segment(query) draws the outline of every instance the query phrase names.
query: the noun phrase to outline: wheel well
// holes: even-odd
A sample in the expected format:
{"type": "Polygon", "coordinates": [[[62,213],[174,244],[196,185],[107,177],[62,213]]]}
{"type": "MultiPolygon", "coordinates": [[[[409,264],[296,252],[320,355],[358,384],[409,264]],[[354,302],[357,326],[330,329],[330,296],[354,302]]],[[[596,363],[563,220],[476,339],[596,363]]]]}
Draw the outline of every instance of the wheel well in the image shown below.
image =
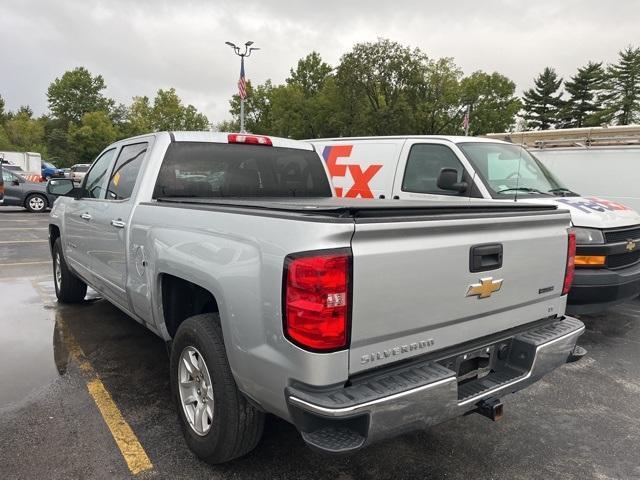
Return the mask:
{"type": "Polygon", "coordinates": [[[60,232],[59,228],[55,225],[49,225],[49,242],[51,251],[53,251],[53,248],[56,241],[60,236],[60,232]]]}
{"type": "Polygon", "coordinates": [[[183,321],[192,316],[205,313],[219,313],[217,301],[212,293],[202,287],[186,280],[169,274],[163,274],[161,278],[162,298],[162,302],[165,325],[169,334],[173,338],[179,326],[183,321]]]}

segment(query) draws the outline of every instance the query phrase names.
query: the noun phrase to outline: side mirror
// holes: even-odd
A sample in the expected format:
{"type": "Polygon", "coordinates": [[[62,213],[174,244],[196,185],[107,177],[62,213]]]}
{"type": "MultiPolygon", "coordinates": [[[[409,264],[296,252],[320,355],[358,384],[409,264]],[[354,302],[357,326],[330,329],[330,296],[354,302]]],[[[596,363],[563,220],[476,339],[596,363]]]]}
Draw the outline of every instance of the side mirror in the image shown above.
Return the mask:
{"type": "Polygon", "coordinates": [[[58,178],[60,179],[50,179],[47,184],[46,189],[47,193],[58,196],[66,196],[73,197],[77,196],[77,190],[74,185],[73,181],[70,179],[58,178]]]}
{"type": "Polygon", "coordinates": [[[17,179],[13,179],[12,181],[12,185],[17,186],[19,186],[21,182],[17,179]]]}
{"type": "Polygon", "coordinates": [[[468,187],[468,183],[463,181],[458,182],[458,173],[456,169],[450,168],[442,168],[437,179],[437,185],[439,189],[444,190],[448,190],[457,192],[461,193],[466,191],[468,187]]]}

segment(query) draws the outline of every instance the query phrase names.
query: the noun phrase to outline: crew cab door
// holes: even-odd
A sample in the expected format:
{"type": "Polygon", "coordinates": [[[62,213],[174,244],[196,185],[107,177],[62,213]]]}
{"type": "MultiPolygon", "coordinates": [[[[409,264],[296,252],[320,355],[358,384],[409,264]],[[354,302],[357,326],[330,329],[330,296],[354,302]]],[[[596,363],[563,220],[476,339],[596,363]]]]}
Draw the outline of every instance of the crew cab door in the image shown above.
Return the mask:
{"type": "Polygon", "coordinates": [[[462,155],[458,155],[456,147],[449,142],[440,140],[408,140],[403,147],[394,180],[393,199],[422,200],[467,201],[471,198],[481,198],[480,190],[474,185],[475,173],[470,165],[462,155]],[[454,168],[458,173],[458,182],[464,181],[468,183],[467,191],[460,192],[440,189],[437,185],[438,176],[443,168],[454,168]]]}
{"type": "Polygon", "coordinates": [[[91,250],[89,254],[92,269],[96,277],[96,285],[102,293],[126,309],[131,310],[126,292],[127,264],[127,246],[128,224],[133,206],[133,198],[140,168],[149,146],[149,141],[138,142],[130,144],[123,145],[118,152],[117,158],[109,172],[108,179],[104,193],[94,207],[93,220],[93,226],[96,235],[93,241],[91,250]]]}
{"type": "Polygon", "coordinates": [[[108,178],[108,172],[116,153],[116,149],[112,148],[102,153],[94,162],[82,183],[80,197],[75,199],[66,205],[64,216],[64,225],[63,246],[65,258],[80,275],[93,284],[95,280],[91,263],[91,256],[90,249],[98,237],[95,221],[96,209],[103,195],[108,178]]]}

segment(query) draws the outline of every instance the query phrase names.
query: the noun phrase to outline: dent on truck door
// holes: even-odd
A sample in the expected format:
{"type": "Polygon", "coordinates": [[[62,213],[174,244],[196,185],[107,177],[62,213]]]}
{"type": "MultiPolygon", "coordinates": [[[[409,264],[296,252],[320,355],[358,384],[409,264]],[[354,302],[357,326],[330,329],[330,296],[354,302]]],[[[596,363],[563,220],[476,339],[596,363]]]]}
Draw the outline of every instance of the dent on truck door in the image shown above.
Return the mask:
{"type": "Polygon", "coordinates": [[[148,148],[148,142],[141,142],[127,145],[121,147],[114,165],[109,174],[105,194],[95,207],[95,216],[94,220],[97,236],[90,255],[96,274],[100,276],[103,292],[125,308],[130,309],[129,303],[126,291],[127,265],[127,241],[128,222],[133,205],[133,194],[141,165],[148,148]]]}

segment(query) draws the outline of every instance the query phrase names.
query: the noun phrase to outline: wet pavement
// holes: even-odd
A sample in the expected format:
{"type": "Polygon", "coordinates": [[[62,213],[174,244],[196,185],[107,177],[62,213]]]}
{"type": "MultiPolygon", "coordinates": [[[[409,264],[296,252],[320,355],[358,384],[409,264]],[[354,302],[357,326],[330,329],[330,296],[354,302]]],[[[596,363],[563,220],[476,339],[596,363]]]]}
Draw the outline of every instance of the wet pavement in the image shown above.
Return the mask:
{"type": "Polygon", "coordinates": [[[212,467],[196,459],[184,445],[170,395],[167,355],[162,341],[93,293],[83,305],[62,306],[55,303],[46,238],[47,217],[0,207],[0,454],[0,479],[47,478],[128,478],[133,477],[87,387],[86,373],[71,352],[69,337],[73,337],[153,463],[153,469],[139,474],[138,478],[363,479],[407,478],[582,479],[617,479],[640,478],[640,300],[636,299],[605,314],[582,317],[588,328],[580,343],[590,352],[581,362],[564,366],[525,391],[504,398],[505,418],[497,424],[477,415],[459,418],[425,431],[396,438],[347,457],[325,457],[307,449],[295,429],[285,422],[269,416],[263,440],[251,455],[223,466],[212,467]]]}

